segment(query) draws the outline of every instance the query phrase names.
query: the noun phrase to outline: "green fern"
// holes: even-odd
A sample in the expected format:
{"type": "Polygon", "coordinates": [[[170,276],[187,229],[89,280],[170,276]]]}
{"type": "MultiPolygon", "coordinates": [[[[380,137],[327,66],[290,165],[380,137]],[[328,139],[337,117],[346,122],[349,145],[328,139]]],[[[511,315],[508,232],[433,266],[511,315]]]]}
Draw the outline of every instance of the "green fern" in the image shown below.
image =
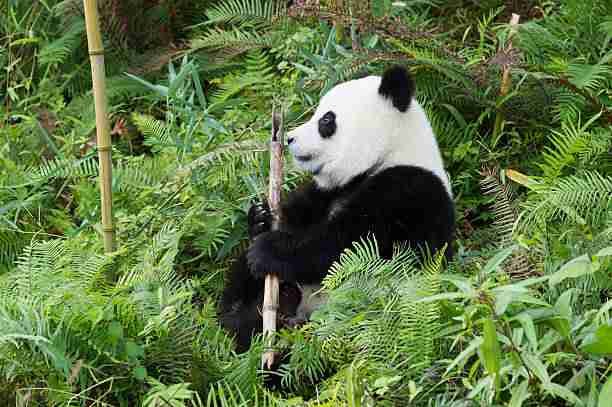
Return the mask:
{"type": "Polygon", "coordinates": [[[589,151],[592,147],[590,142],[591,136],[587,130],[599,116],[597,115],[590,119],[583,126],[578,120],[578,123],[571,122],[563,122],[559,131],[553,130],[549,138],[553,147],[545,147],[545,151],[542,155],[542,163],[539,165],[543,172],[545,177],[549,179],[555,179],[560,176],[565,168],[576,162],[579,155],[587,155],[589,151]]]}
{"type": "Polygon", "coordinates": [[[273,43],[272,38],[272,34],[263,34],[238,28],[231,30],[224,30],[220,28],[212,28],[202,34],[191,40],[190,47],[195,50],[202,49],[218,50],[223,49],[225,51],[232,50],[236,53],[244,52],[254,48],[270,47],[273,43]]]}
{"type": "Polygon", "coordinates": [[[145,136],[145,144],[152,146],[169,146],[174,145],[174,141],[171,140],[172,132],[168,125],[164,122],[154,118],[151,116],[138,113],[132,113],[132,120],[137,127],[145,136]]]}
{"type": "Polygon", "coordinates": [[[521,228],[526,228],[535,223],[543,225],[554,220],[559,220],[565,223],[587,224],[593,226],[599,224],[609,216],[612,203],[612,177],[602,175],[595,171],[587,171],[581,174],[564,177],[549,183],[542,183],[534,186],[533,194],[525,204],[525,210],[522,215],[521,228]]]}
{"type": "Polygon", "coordinates": [[[84,21],[80,19],[75,19],[63,35],[54,41],[41,48],[39,55],[39,59],[42,65],[58,65],[63,63],[75,50],[82,42],[85,29],[85,25],[84,21]]]}
{"type": "MultiPolygon", "coordinates": [[[[343,365],[359,360],[366,361],[368,368],[380,375],[401,372],[402,377],[410,377],[430,366],[436,355],[435,339],[439,326],[439,310],[434,304],[418,302],[420,298],[438,293],[441,287],[439,275],[444,258],[442,250],[419,266],[414,253],[405,247],[397,246],[391,259],[382,259],[379,254],[375,239],[369,238],[354,244],[352,249],[344,252],[323,282],[324,289],[329,293],[329,302],[313,315],[312,334],[321,344],[324,359],[335,365],[343,365]]],[[[312,366],[294,366],[293,372],[305,372],[314,368],[312,375],[320,374],[319,357],[311,357],[312,366]]]]}
{"type": "Polygon", "coordinates": [[[285,1],[245,0],[224,0],[208,9],[206,13],[209,19],[208,24],[216,24],[223,23],[227,24],[250,23],[256,22],[263,23],[267,23],[280,16],[285,13],[285,1]]]}
{"type": "Polygon", "coordinates": [[[588,90],[592,92],[596,92],[601,89],[612,81],[612,68],[604,64],[596,64],[592,65],[588,64],[573,63],[568,65],[567,72],[570,80],[577,88],[588,90]]]}

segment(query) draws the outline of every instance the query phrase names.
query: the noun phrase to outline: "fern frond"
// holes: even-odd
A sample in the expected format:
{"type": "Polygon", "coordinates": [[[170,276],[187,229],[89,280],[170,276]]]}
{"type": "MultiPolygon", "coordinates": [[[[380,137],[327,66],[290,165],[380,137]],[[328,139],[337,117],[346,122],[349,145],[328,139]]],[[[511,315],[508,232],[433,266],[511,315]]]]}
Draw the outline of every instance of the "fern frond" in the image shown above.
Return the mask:
{"type": "Polygon", "coordinates": [[[278,17],[285,14],[285,2],[274,0],[225,0],[213,6],[207,10],[208,24],[226,23],[231,24],[260,22],[261,23],[269,22],[278,17]]]}
{"type": "Polygon", "coordinates": [[[35,242],[26,247],[16,262],[17,268],[12,271],[8,281],[11,291],[5,295],[26,298],[45,298],[46,303],[52,304],[56,301],[61,303],[67,296],[71,296],[77,293],[83,294],[95,286],[99,288],[105,286],[104,270],[109,261],[108,257],[93,252],[67,247],[67,241],[59,239],[35,242]]]}
{"type": "Polygon", "coordinates": [[[132,113],[132,120],[136,127],[145,135],[145,144],[152,146],[169,146],[174,144],[170,139],[171,135],[171,131],[169,127],[166,123],[151,116],[138,113],[132,113]]]}
{"type": "Polygon", "coordinates": [[[61,239],[33,243],[27,247],[17,261],[18,273],[15,274],[14,284],[17,290],[14,294],[23,295],[34,294],[43,291],[48,291],[47,287],[41,286],[49,284],[53,285],[51,276],[59,271],[59,261],[65,253],[65,247],[61,239]]]}
{"type": "Polygon", "coordinates": [[[512,199],[512,193],[508,184],[502,183],[499,177],[499,172],[497,168],[484,167],[481,172],[481,178],[480,183],[483,194],[488,195],[492,198],[492,210],[494,218],[493,224],[499,238],[498,244],[502,247],[506,247],[512,238],[514,225],[517,217],[517,213],[511,205],[512,199]]]}
{"type": "MultiPolygon", "coordinates": [[[[60,178],[80,178],[98,176],[98,164],[95,157],[88,157],[81,159],[55,158],[51,160],[43,161],[41,164],[25,169],[24,174],[25,182],[18,185],[21,186],[45,183],[53,179],[60,178]]],[[[10,186],[7,188],[13,188],[18,186],[10,186]]]]}
{"type": "Polygon", "coordinates": [[[98,173],[98,165],[94,156],[80,160],[60,159],[56,159],[43,162],[37,169],[37,174],[33,174],[35,178],[41,179],[62,178],[85,177],[96,176],[98,173]]]}
{"type": "Polygon", "coordinates": [[[211,29],[190,41],[190,48],[195,50],[204,49],[216,50],[225,49],[235,49],[244,51],[255,48],[270,47],[273,43],[273,33],[264,34],[260,34],[254,31],[249,31],[238,28],[231,30],[224,30],[220,28],[211,28],[211,29]]]}
{"type": "Polygon", "coordinates": [[[387,265],[386,261],[380,258],[378,246],[375,239],[363,239],[358,242],[353,242],[353,248],[345,250],[341,255],[339,261],[334,263],[330,268],[328,273],[322,282],[322,286],[328,290],[332,290],[338,287],[350,276],[363,271],[365,268],[370,272],[378,270],[387,265]]]}
{"type": "Polygon", "coordinates": [[[180,175],[185,176],[190,175],[195,170],[201,167],[205,167],[213,163],[217,163],[217,164],[231,160],[236,157],[241,157],[244,163],[253,162],[257,154],[267,151],[267,148],[265,144],[256,140],[247,140],[235,142],[227,143],[220,145],[213,150],[195,159],[186,167],[180,170],[180,175]]]}
{"type": "MultiPolygon", "coordinates": [[[[4,265],[5,266],[11,265],[18,256],[27,243],[26,239],[22,235],[11,229],[0,228],[0,266],[4,265]]],[[[0,275],[1,273],[2,267],[0,267],[0,275]]]]}
{"type": "Polygon", "coordinates": [[[40,63],[43,65],[53,65],[62,64],[75,50],[82,42],[85,25],[83,19],[75,19],[65,33],[61,37],[46,45],[40,50],[39,57],[40,63]]]}
{"type": "Polygon", "coordinates": [[[570,121],[562,123],[561,130],[557,131],[553,130],[550,135],[549,139],[553,147],[545,147],[545,152],[542,154],[544,163],[539,165],[543,172],[545,177],[553,179],[561,175],[564,168],[570,165],[576,161],[576,156],[587,149],[589,135],[581,125],[570,121]]]}
{"type": "Polygon", "coordinates": [[[181,282],[174,269],[173,265],[174,259],[178,251],[178,243],[181,236],[180,230],[171,222],[167,222],[162,226],[158,232],[153,238],[150,244],[142,253],[142,260],[127,273],[121,276],[117,284],[118,287],[131,287],[146,281],[151,282],[168,287],[175,287],[179,286],[181,282]]]}
{"type": "Polygon", "coordinates": [[[525,210],[522,215],[522,228],[527,227],[535,223],[543,224],[557,219],[563,222],[574,222],[580,224],[589,224],[594,225],[602,221],[611,209],[612,201],[612,177],[606,177],[595,171],[588,171],[581,174],[561,178],[549,184],[540,184],[535,188],[534,193],[525,204],[525,210]]]}
{"type": "Polygon", "coordinates": [[[113,170],[113,183],[119,186],[120,191],[126,192],[133,191],[137,191],[143,188],[150,187],[154,187],[159,184],[166,174],[167,168],[160,168],[159,160],[153,159],[144,160],[139,157],[126,161],[119,161],[113,170]]]}
{"type": "Polygon", "coordinates": [[[568,65],[567,72],[570,80],[577,88],[588,90],[592,92],[596,92],[605,86],[607,81],[612,80],[612,69],[610,66],[603,64],[592,64],[594,65],[587,64],[573,63],[568,65]]]}
{"type": "Polygon", "coordinates": [[[353,249],[345,251],[323,283],[325,289],[329,291],[329,302],[313,315],[313,333],[320,342],[326,359],[341,365],[357,360],[364,361],[368,367],[378,374],[391,374],[399,369],[407,375],[417,374],[430,365],[435,356],[435,338],[439,329],[439,312],[436,304],[418,302],[422,297],[438,294],[441,285],[439,276],[444,258],[443,250],[427,260],[418,268],[415,253],[404,246],[397,246],[391,259],[381,259],[374,239],[370,237],[354,244],[353,249]]]}
{"type": "MultiPolygon", "coordinates": [[[[499,237],[495,243],[496,246],[501,248],[510,246],[513,239],[513,234],[518,218],[518,214],[513,205],[513,194],[508,184],[502,182],[500,178],[498,169],[485,167],[481,172],[482,178],[480,183],[483,194],[488,195],[492,197],[493,226],[496,232],[499,237]]],[[[532,270],[524,249],[513,252],[510,261],[504,262],[504,268],[507,273],[515,278],[525,278],[532,274],[532,270]]]]}

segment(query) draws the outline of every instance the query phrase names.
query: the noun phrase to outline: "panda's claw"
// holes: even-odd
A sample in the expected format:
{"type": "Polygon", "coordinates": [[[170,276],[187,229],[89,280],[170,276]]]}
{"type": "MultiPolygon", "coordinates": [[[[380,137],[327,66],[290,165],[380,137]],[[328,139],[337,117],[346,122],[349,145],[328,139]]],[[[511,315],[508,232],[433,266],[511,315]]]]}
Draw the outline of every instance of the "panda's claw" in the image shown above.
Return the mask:
{"type": "Polygon", "coordinates": [[[272,223],[272,214],[266,201],[260,201],[252,205],[249,210],[247,219],[248,221],[248,229],[249,237],[251,240],[261,234],[269,231],[272,223]]]}

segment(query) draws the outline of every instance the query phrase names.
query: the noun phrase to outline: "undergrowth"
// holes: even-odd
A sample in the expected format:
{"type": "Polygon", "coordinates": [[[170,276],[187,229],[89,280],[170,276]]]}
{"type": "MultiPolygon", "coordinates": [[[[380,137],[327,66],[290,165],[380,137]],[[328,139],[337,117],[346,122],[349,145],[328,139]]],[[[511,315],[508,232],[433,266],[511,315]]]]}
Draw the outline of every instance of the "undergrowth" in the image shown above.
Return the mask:
{"type": "MultiPolygon", "coordinates": [[[[2,405],[162,406],[391,405],[422,406],[606,406],[612,396],[612,56],[612,4],[604,0],[446,2],[442,1],[293,1],[229,0],[185,2],[106,1],[103,15],[113,147],[113,196],[118,250],[111,255],[102,254],[95,125],[81,2],[52,0],[44,2],[4,2],[0,7],[0,136],[0,401],[2,405]],[[278,370],[282,390],[268,391],[259,372],[262,343],[257,339],[248,353],[236,355],[231,338],[217,325],[216,305],[230,261],[246,245],[246,213],[251,201],[265,193],[269,159],[266,147],[273,101],[285,105],[288,128],[307,120],[322,94],[338,82],[366,74],[378,74],[391,63],[408,65],[417,80],[417,96],[430,117],[452,182],[458,218],[455,260],[445,265],[439,252],[420,265],[411,251],[398,245],[392,260],[381,259],[372,236],[355,243],[332,268],[323,285],[330,301],[303,328],[279,332],[278,343],[288,356],[278,370]],[[512,72],[510,92],[500,95],[502,69],[512,72]],[[522,15],[515,34],[507,24],[512,11],[522,15]],[[130,21],[130,6],[147,11],[130,21]],[[137,29],[139,18],[146,27],[161,27],[161,32],[137,29]]],[[[306,177],[289,166],[284,187],[288,190],[306,177]]]]}

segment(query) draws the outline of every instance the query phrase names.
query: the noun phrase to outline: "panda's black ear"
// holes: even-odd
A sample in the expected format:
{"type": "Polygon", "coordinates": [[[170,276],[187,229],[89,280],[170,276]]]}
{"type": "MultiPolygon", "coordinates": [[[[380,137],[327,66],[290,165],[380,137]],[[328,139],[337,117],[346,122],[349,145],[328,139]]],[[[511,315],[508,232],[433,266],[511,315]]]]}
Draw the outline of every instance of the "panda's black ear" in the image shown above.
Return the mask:
{"type": "Polygon", "coordinates": [[[402,112],[405,112],[408,108],[415,91],[415,83],[407,69],[404,67],[398,65],[390,68],[384,72],[378,92],[384,97],[390,99],[395,107],[402,112]]]}

